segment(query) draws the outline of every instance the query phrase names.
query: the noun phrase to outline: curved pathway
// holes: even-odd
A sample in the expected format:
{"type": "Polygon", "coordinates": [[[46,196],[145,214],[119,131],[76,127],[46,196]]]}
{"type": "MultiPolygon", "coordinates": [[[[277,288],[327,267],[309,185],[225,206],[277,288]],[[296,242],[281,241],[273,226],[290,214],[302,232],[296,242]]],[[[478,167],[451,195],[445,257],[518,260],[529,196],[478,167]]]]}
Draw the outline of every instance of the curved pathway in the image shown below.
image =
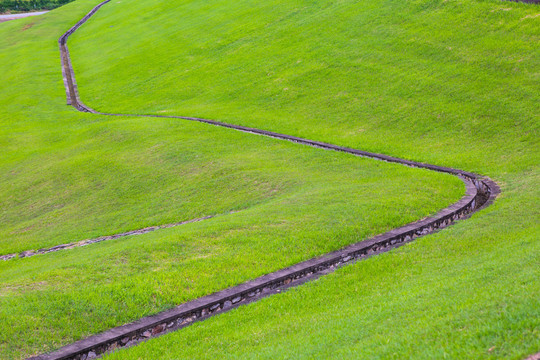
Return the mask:
{"type": "Polygon", "coordinates": [[[91,359],[106,352],[132,345],[158,335],[179,329],[214,315],[303,283],[332,271],[337,267],[390,250],[421,236],[434,232],[451,224],[455,221],[466,217],[492,203],[500,191],[498,185],[488,178],[456,169],[406,160],[388,156],[273,132],[200,118],[179,116],[104,113],[96,111],[87,106],[80,100],[67,45],[68,38],[72,34],[104,5],[111,0],[105,0],[94,8],[59,39],[62,69],[68,104],[83,112],[112,116],[130,116],[171,118],[195,121],[298,143],[327,150],[341,151],[354,155],[452,174],[459,177],[466,185],[466,195],[456,203],[440,211],[434,216],[415,222],[322,256],[302,262],[287,268],[273,272],[250,281],[189,302],[168,310],[107,331],[76,342],[51,353],[31,358],[36,360],[69,359],[82,360],[91,359]]]}

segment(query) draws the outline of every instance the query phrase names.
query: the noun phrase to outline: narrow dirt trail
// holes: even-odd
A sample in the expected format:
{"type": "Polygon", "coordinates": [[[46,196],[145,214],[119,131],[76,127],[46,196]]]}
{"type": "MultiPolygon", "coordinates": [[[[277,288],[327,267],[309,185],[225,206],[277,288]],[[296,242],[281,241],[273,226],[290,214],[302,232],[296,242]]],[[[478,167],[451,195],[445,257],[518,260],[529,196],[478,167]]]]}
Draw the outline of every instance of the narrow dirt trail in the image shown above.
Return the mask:
{"type": "Polygon", "coordinates": [[[85,105],[80,99],[67,45],[68,38],[104,5],[111,0],[106,0],[99,4],[62,36],[59,40],[63,76],[68,104],[80,111],[94,114],[112,116],[149,117],[170,118],[200,122],[212,125],[297,143],[326,150],[340,151],[353,155],[451,174],[460,178],[466,187],[466,194],[456,203],[443,209],[433,216],[398,228],[372,238],[346,247],[340,250],[329,253],[268,274],[247,282],[189,302],[168,310],[107,331],[76,342],[51,353],[31,358],[40,360],[65,359],[86,360],[123,347],[134,345],[149,338],[179,329],[214,315],[257,300],[261,298],[319,277],[332,271],[338,267],[362,259],[385,252],[450,225],[457,220],[467,217],[492,203],[500,191],[496,183],[486,177],[456,169],[406,160],[386,155],[373,153],[259,129],[225,123],[213,120],[182,116],[171,116],[147,114],[119,114],[98,112],[85,105]]]}

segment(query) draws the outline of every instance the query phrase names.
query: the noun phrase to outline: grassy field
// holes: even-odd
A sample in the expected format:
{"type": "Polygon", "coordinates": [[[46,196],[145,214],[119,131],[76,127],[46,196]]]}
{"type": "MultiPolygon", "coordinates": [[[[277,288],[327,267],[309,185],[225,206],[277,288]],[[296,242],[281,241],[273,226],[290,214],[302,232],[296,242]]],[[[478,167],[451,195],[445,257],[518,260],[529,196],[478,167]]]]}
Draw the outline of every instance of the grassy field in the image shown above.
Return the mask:
{"type": "Polygon", "coordinates": [[[53,349],[81,338],[324,253],[431,214],[460,198],[465,191],[461,181],[451,176],[350,156],[187,121],[149,118],[115,118],[78,113],[65,105],[56,38],[95,5],[94,1],[78,1],[42,16],[0,24],[0,61],[4,85],[0,92],[0,254],[33,249],[151,226],[211,215],[218,216],[201,222],[46,255],[0,262],[0,359],[19,359],[53,349]]]}
{"type": "Polygon", "coordinates": [[[232,358],[493,358],[520,359],[540,349],[540,271],[539,143],[540,107],[540,20],[538,6],[498,1],[378,1],[258,2],[196,1],[111,3],[73,38],[71,47],[82,95],[89,106],[105,111],[173,114],[206,117],[487,174],[501,184],[503,192],[495,205],[468,221],[392,253],[352,266],[317,282],[109,357],[113,359],[149,358],[158,359],[227,357],[232,358]]]}
{"type": "MultiPolygon", "coordinates": [[[[493,1],[329,2],[179,1],[157,2],[110,2],[69,41],[82,99],[97,110],[206,117],[486,174],[501,184],[503,192],[496,204],[471,219],[395,251],[343,269],[326,278],[111,356],[116,359],[237,358],[521,358],[540,349],[539,256],[539,76],[540,60],[538,7],[493,1]]],[[[461,197],[464,186],[455,178],[176,120],[113,118],[77,113],[65,106],[56,38],[95,5],[95,1],[80,0],[38,18],[0,24],[0,64],[5,85],[0,91],[0,209],[0,249],[2,254],[214,214],[221,216],[199,223],[44,256],[0,263],[0,358],[15,359],[38,353],[333,249],[430,214],[461,197]]]]}

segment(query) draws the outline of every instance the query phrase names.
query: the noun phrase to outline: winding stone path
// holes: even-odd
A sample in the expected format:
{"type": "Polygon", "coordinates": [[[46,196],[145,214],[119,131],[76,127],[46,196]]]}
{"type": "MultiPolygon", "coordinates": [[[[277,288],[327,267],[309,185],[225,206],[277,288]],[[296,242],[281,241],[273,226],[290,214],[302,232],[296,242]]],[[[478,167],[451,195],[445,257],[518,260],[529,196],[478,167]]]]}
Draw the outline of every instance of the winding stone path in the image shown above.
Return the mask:
{"type": "Polygon", "coordinates": [[[436,215],[404,226],[333,252],[260,277],[247,282],[189,302],[168,310],[81,340],[50,353],[31,358],[35,360],[57,360],[64,359],[87,360],[122,347],[131,346],[152,337],[182,328],[193,323],[272,294],[278,293],[292,286],[296,286],[330,272],[336,268],[354,261],[382,253],[411,241],[418,237],[435,232],[491,204],[499,193],[499,187],[489,178],[456,169],[406,160],[388,156],[273,132],[211,120],[191,117],[144,114],[119,114],[98,112],[87,106],[80,100],[67,45],[68,37],[110,0],[106,0],[95,7],[69,30],[59,38],[59,42],[64,82],[68,104],[80,111],[109,116],[130,116],[172,118],[195,121],[298,143],[327,150],[339,151],[354,155],[452,174],[459,177],[466,185],[466,195],[456,203],[440,211],[436,215]]]}

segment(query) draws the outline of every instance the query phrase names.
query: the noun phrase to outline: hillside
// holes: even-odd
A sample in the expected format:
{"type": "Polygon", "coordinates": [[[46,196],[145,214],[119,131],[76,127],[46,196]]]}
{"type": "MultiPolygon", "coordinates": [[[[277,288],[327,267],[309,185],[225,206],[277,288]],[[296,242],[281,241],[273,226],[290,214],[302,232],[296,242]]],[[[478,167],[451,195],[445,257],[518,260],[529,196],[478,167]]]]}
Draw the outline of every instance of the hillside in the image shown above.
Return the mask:
{"type": "MultiPolygon", "coordinates": [[[[494,205],[449,228],[391,252],[346,267],[319,280],[108,357],[112,359],[151,358],[266,358],[521,358],[540,349],[539,214],[539,109],[540,27],[537,6],[493,1],[334,2],[330,1],[176,1],[141,1],[108,3],[69,40],[81,98],[98,111],[137,114],[168,114],[208,118],[485,174],[499,183],[503,192],[494,205]]],[[[0,142],[4,150],[0,156],[1,254],[15,252],[212,215],[212,219],[147,234],[41,256],[0,262],[1,358],[20,358],[50,350],[84,337],[347,245],[426,216],[456,201],[463,193],[463,184],[453,177],[178,120],[137,117],[118,118],[79,113],[66,106],[56,43],[58,37],[95,5],[95,1],[79,0],[38,18],[0,24],[0,64],[6,85],[0,91],[0,142]]]]}

